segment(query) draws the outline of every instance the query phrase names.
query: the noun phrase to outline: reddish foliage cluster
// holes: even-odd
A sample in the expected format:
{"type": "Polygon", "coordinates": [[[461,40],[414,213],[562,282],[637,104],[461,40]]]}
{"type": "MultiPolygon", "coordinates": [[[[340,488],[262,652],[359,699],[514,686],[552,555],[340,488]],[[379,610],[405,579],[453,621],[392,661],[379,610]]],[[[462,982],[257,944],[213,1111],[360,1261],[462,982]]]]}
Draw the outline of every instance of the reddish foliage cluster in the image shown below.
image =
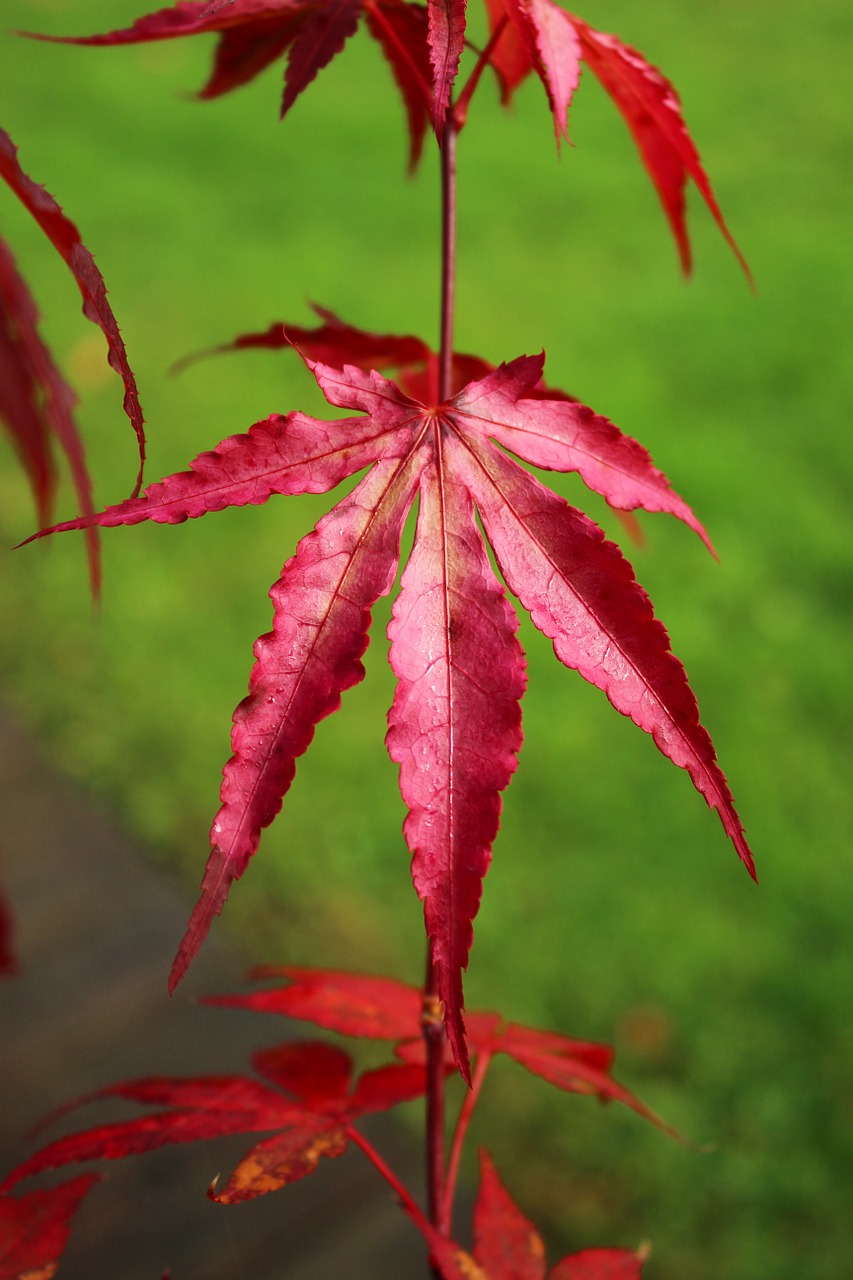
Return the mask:
{"type": "MultiPolygon", "coordinates": [[[[267,967],[255,976],[286,978],[286,984],[244,995],[209,998],[208,1003],[285,1015],[352,1037],[396,1041],[396,1060],[354,1077],[350,1055],[324,1042],[289,1042],[253,1054],[254,1076],[227,1075],[186,1078],[151,1077],[112,1085],[62,1108],[52,1119],[78,1105],[114,1097],[156,1109],[134,1118],[102,1125],[55,1140],[27,1159],[0,1185],[0,1231],[8,1221],[9,1253],[19,1270],[3,1272],[0,1252],[0,1280],[23,1274],[33,1252],[64,1247],[68,1218],[96,1177],[79,1178],[48,1193],[13,1198],[8,1191],[22,1179],[73,1163],[141,1154],[169,1144],[195,1142],[232,1134],[273,1132],[246,1152],[221,1188],[215,1179],[207,1194],[219,1204],[236,1204],[277,1190],[314,1172],[322,1159],[340,1157],[352,1143],[360,1147],[397,1193],[406,1212],[424,1236],[444,1280],[545,1280],[544,1248],[540,1236],[514,1204],[484,1152],[481,1156],[481,1188],[475,1208],[473,1256],[436,1229],[356,1125],[360,1118],[423,1096],[427,1083],[422,1036],[422,993],[394,980],[326,970],[267,967]]],[[[609,1047],[510,1023],[493,1013],[471,1014],[468,1033],[476,1068],[474,1088],[464,1101],[457,1124],[446,1194],[452,1203],[456,1172],[467,1129],[491,1059],[501,1052],[563,1091],[621,1102],[656,1124],[662,1123],[632,1094],[612,1078],[613,1053],[609,1047]]],[[[595,1249],[562,1260],[549,1274],[550,1280],[629,1280],[640,1275],[642,1255],[625,1250],[595,1249]]]]}
{"type": "MultiPolygon", "coordinates": [[[[434,1273],[451,1280],[638,1280],[644,1253],[595,1248],[563,1259],[548,1272],[541,1237],[512,1200],[483,1153],[471,1253],[446,1231],[464,1137],[491,1059],[502,1053],[562,1090],[618,1101],[660,1123],[612,1074],[609,1048],[507,1023],[494,1013],[463,1016],[462,979],[506,789],[520,749],[525,663],[510,593],[551,641],[558,660],[598,688],[689,775],[754,875],[753,857],[685,673],[628,562],[598,526],[518,464],[576,474],[616,510],[674,514],[711,546],[703,526],[641,446],[607,419],[543,381],[544,355],[524,355],[501,365],[452,350],[454,144],[484,72],[493,71],[505,104],[531,72],[544,84],[559,145],[584,63],[596,75],[622,115],[665,210],[685,272],[691,267],[684,190],[691,179],[748,276],[684,121],[675,88],[639,51],[546,0],[486,0],[490,35],[461,90],[454,87],[467,48],[465,0],[181,0],[120,30],[67,42],[111,46],[206,34],[218,37],[213,70],[200,96],[210,99],[240,86],[285,57],[282,117],[354,34],[362,17],[389,64],[405,108],[413,167],[431,126],[442,149],[443,244],[441,344],[436,353],[420,337],[367,333],[320,309],[317,327],[277,325],[229,344],[298,350],[328,401],[348,414],[330,421],[295,412],[272,415],[198,457],[188,468],[99,513],[94,511],[69,391],[37,335],[35,305],[0,241],[0,411],[19,448],[44,521],[53,495],[50,439],[56,437],[70,461],[83,515],[46,531],[85,529],[96,583],[96,530],[150,520],[169,524],[278,496],[327,492],[366,469],[355,487],[305,536],[272,588],[273,630],[257,639],[248,697],[238,706],[202,890],[173,967],[171,985],[179,982],[279,808],[319,721],[339,708],[343,692],[361,680],[372,608],[396,580],[404,525],[417,504],[416,529],[387,634],[397,683],[386,740],[407,809],[404,829],[429,941],[429,978],[424,995],[399,983],[315,970],[282,969],[287,986],[217,1001],[297,1017],[340,1033],[395,1042],[395,1060],[355,1077],[349,1054],[319,1042],[289,1043],[253,1055],[254,1075],[135,1079],[94,1094],[159,1109],[59,1139],[26,1160],[2,1185],[75,1161],[119,1156],[234,1133],[266,1133],[210,1198],[230,1204],[276,1190],[357,1144],[391,1185],[429,1245],[434,1273]],[[358,1128],[360,1117],[432,1092],[454,1064],[469,1084],[445,1169],[432,1182],[429,1220],[358,1128]],[[428,1033],[444,1016],[448,1046],[428,1033]]],[[[70,267],[125,385],[125,407],[144,453],[143,423],[134,380],[100,274],[72,223],[20,169],[12,142],[0,131],[0,174],[22,200],[70,267]]],[[[84,1177],[50,1192],[0,1199],[0,1278],[51,1274],[73,1211],[93,1181],[84,1177]]],[[[0,969],[12,964],[0,901],[0,969]]]]}
{"type": "MultiPolygon", "coordinates": [[[[36,304],[16,268],[10,249],[0,237],[0,418],[9,430],[31,484],[42,523],[49,519],[56,482],[50,446],[55,440],[66,454],[82,511],[87,517],[93,513],[92,493],[81,442],[73,417],[75,397],[38,334],[36,304]]],[[[114,314],[108,302],[103,277],[75,227],[48,192],[30,179],[20,166],[12,139],[0,128],[0,175],[33,217],[70,269],[82,295],[84,314],[101,328],[107,340],[110,362],[123,379],[125,388],[124,407],[137,435],[140,454],[139,489],[145,442],[144,422],[135,381],[114,314]]],[[[93,591],[97,592],[99,580],[96,530],[91,526],[87,531],[93,591]]]]}

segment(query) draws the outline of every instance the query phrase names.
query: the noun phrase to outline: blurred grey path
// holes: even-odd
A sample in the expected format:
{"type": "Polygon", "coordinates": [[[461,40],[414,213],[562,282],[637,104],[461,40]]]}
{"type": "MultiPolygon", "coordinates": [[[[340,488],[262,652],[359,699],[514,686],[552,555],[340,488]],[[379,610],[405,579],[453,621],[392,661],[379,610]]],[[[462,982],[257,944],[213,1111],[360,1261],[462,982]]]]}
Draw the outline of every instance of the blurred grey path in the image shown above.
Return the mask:
{"type": "MultiPolygon", "coordinates": [[[[207,943],[182,989],[171,1000],[166,993],[167,972],[191,905],[91,800],[46,766],[19,727],[0,712],[0,876],[15,916],[19,976],[0,981],[0,1162],[3,1174],[35,1148],[26,1131],[57,1104],[112,1082],[144,1075],[203,1074],[244,1069],[251,1049],[286,1039],[289,1024],[285,1020],[198,1005],[196,995],[237,989],[243,965],[216,938],[207,943]]],[[[159,1280],[168,1265],[173,1280],[378,1280],[404,1280],[425,1275],[424,1248],[383,1184],[358,1151],[324,1164],[311,1179],[246,1205],[226,1208],[208,1202],[205,1189],[253,1144],[250,1137],[196,1144],[101,1165],[106,1178],[84,1201],[57,1277],[65,1280],[159,1280]]],[[[49,1135],[132,1114],[123,1105],[107,1111],[106,1104],[84,1109],[49,1135]]],[[[395,1156],[396,1130],[381,1124],[378,1139],[410,1186],[419,1186],[418,1172],[395,1156]]]]}

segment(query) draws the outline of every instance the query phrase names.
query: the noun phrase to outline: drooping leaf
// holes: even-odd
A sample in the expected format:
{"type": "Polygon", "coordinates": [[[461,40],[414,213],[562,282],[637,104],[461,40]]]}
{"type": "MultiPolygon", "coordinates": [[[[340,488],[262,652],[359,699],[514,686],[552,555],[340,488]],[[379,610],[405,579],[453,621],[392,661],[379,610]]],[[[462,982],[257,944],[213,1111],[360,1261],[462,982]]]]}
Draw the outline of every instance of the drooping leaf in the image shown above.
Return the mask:
{"type": "Polygon", "coordinates": [[[551,107],[557,139],[566,135],[566,116],[578,80],[579,60],[585,62],[600,81],[624,119],[660,199],[677,244],[684,272],[691,271],[691,253],[686,224],[685,191],[687,180],[692,179],[749,280],[750,270],[727,226],[685,122],[678,94],[669,80],[638,51],[610,34],[598,31],[551,0],[485,0],[493,30],[507,22],[490,59],[499,80],[504,102],[509,102],[516,87],[534,70],[541,79],[551,107]]]}
{"type": "Polygon", "coordinates": [[[97,1175],[90,1174],[80,1176],[47,1190],[36,1190],[20,1196],[0,1196],[0,1280],[51,1280],[56,1271],[58,1261],[66,1246],[73,1218],[86,1194],[98,1180],[97,1175]]]}
{"type": "Polygon", "coordinates": [[[334,509],[301,544],[271,592],[275,608],[274,631],[257,642],[249,696],[234,713],[233,756],[225,770],[221,795],[222,805],[211,830],[212,850],[202,885],[202,893],[173,967],[170,986],[177,984],[207,933],[214,914],[221,912],[232,882],[242,875],[259,842],[260,832],[274,819],[293,778],[296,760],[309,746],[317,722],[339,708],[342,692],[364,678],[360,658],[365,649],[371,609],[380,596],[390,591],[396,571],[402,528],[417,486],[416,456],[402,461],[379,462],[348,498],[334,509]]]}
{"type": "MultiPolygon", "coordinates": [[[[12,139],[0,128],[0,174],[36,221],[70,269],[82,296],[84,315],[101,329],[107,341],[109,363],[121,377],[125,388],[123,406],[137,437],[140,463],[136,492],[140,486],[145,455],[144,421],[135,380],[115,316],[109,303],[103,278],[89,250],[82,244],[78,230],[49,193],[22,171],[12,139]]],[[[42,357],[29,356],[38,362],[36,366],[46,380],[39,384],[52,402],[62,401],[65,410],[55,409],[58,419],[51,424],[69,458],[81,504],[85,506],[84,495],[88,486],[78,438],[72,424],[70,431],[61,414],[67,413],[73,400],[64,384],[57,385],[46,369],[41,369],[42,357]]],[[[31,305],[24,301],[18,304],[28,325],[35,316],[31,305]]],[[[17,326],[17,313],[12,310],[12,320],[17,326]]]]}
{"type": "Polygon", "coordinates": [[[404,573],[389,629],[391,665],[399,679],[389,718],[388,751],[400,768],[400,788],[409,811],[403,830],[412,855],[412,874],[416,890],[424,905],[426,926],[438,975],[438,989],[445,1003],[448,1035],[458,1063],[466,1063],[461,976],[473,941],[473,924],[500,819],[500,795],[511,779],[522,740],[520,699],[524,691],[524,656],[515,634],[518,622],[492,572],[475,520],[470,496],[445,466],[439,441],[435,443],[436,466],[423,472],[415,546],[404,573]]]}
{"type": "Polygon", "coordinates": [[[428,6],[429,22],[428,40],[433,71],[435,128],[440,140],[446,115],[464,44],[466,17],[466,0],[429,0],[428,6]]]}
{"type": "Polygon", "coordinates": [[[221,1203],[235,1203],[268,1192],[313,1172],[322,1156],[340,1156],[350,1142],[349,1129],[361,1115],[387,1110],[424,1093],[426,1071],[417,1064],[394,1063],[364,1073],[352,1083],[352,1063],[346,1054],[330,1045],[311,1043],[289,1043],[255,1053],[251,1063],[260,1078],[232,1075],[191,1078],[145,1078],[108,1087],[77,1101],[87,1103],[114,1097],[165,1109],[72,1134],[48,1144],[19,1165],[2,1183],[2,1193],[27,1177],[68,1164],[98,1159],[114,1159],[154,1150],[166,1145],[199,1141],[234,1134],[276,1131],[274,1135],[253,1147],[237,1166],[221,1192],[211,1187],[210,1196],[221,1203]]]}
{"type": "MultiPolygon", "coordinates": [[[[248,83],[274,62],[288,55],[280,113],[283,118],[319,72],[333,60],[356,30],[362,13],[372,36],[379,42],[403,99],[410,133],[410,163],[413,168],[421,154],[424,132],[432,114],[432,93],[428,57],[428,26],[425,8],[398,0],[212,0],[181,0],[175,5],[142,16],[127,28],[85,37],[61,37],[22,32],[39,39],[86,46],[117,46],[216,33],[218,41],[211,75],[198,97],[213,99],[248,83]]],[[[443,5],[444,0],[430,0],[431,8],[443,5]]],[[[452,0],[455,6],[461,5],[464,16],[464,0],[452,0]]],[[[429,40],[435,20],[429,17],[429,40]]]]}
{"type": "MultiPolygon", "coordinates": [[[[503,589],[492,573],[474,517],[475,506],[507,585],[554,644],[558,658],[605,692],[614,706],[650,734],[663,753],[685,770],[713,808],[752,873],[752,857],[685,674],[628,563],[591,521],[541,485],[504,453],[504,448],[557,470],[577,471],[588,486],[622,508],[673,513],[705,536],[693,514],[640,447],[605,419],[568,398],[542,394],[542,357],[523,356],[469,383],[443,405],[418,401],[379,373],[307,361],[330,404],[366,416],[324,423],[299,414],[271,418],[198,459],[192,469],[150,487],[143,497],[105,510],[96,522],[111,525],[150,518],[172,522],[231,505],[262,501],[273,493],[320,492],[375,458],[374,467],[301,543],[273,589],[274,631],[257,642],[249,696],[238,708],[202,892],[173,968],[172,985],[179,980],[277,812],[318,721],[339,707],[342,692],[360,680],[371,607],[394,583],[404,520],[418,490],[420,507],[412,554],[390,625],[391,660],[400,682],[389,719],[388,743],[409,811],[405,827],[453,1048],[463,1074],[468,1074],[463,1034],[461,979],[500,811],[500,794],[510,779],[520,741],[518,704],[523,686],[523,662],[503,589]]],[[[79,519],[58,528],[86,527],[79,519]]]]}

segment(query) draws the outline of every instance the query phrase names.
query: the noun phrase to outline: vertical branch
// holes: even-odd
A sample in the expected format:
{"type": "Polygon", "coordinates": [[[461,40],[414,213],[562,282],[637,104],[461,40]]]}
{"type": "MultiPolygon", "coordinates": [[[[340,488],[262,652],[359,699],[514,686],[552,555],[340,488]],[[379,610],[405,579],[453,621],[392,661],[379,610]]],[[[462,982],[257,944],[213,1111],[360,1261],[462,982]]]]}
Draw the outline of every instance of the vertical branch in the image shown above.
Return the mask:
{"type": "Polygon", "coordinates": [[[459,127],[452,102],[444,126],[441,151],[441,225],[442,237],[440,341],[438,399],[441,404],[452,395],[454,303],[455,293],[456,235],[456,150],[459,127]]]}
{"type": "Polygon", "coordinates": [[[422,1002],[421,1025],[425,1043],[427,1063],[426,1116],[426,1165],[428,1210],[430,1220],[437,1229],[446,1235],[449,1230],[449,1216],[445,1202],[445,1030],[442,1005],[438,995],[436,967],[433,960],[431,943],[428,942],[428,962],[422,1002]]]}

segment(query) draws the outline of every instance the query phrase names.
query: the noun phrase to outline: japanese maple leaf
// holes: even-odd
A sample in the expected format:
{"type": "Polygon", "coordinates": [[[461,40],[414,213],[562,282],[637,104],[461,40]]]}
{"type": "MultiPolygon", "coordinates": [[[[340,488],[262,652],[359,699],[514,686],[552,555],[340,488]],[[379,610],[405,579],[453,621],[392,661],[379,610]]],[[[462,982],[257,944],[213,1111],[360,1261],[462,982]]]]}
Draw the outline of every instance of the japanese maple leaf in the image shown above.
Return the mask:
{"type": "MultiPolygon", "coordinates": [[[[285,977],[288,984],[246,994],[208,997],[205,1002],[217,1006],[247,1009],[299,1019],[343,1035],[397,1041],[397,1055],[407,1062],[426,1063],[422,1024],[423,996],[417,988],[396,980],[347,972],[292,966],[259,966],[249,975],[256,979],[285,977]]],[[[469,1054],[478,1062],[481,1075],[491,1058],[502,1053],[563,1091],[595,1096],[604,1102],[619,1101],[676,1137],[676,1133],[611,1076],[615,1054],[609,1045],[569,1038],[561,1033],[509,1023],[496,1013],[478,1012],[466,1014],[466,1037],[469,1054]]]]}
{"type": "Polygon", "coordinates": [[[688,177],[693,180],[750,282],[749,267],[729,231],[683,117],[679,96],[670,81],[639,52],[613,35],[598,31],[551,0],[485,0],[494,34],[502,29],[489,60],[499,79],[505,103],[509,101],[518,85],[534,70],[541,78],[552,110],[556,139],[568,138],[566,123],[568,109],[579,80],[582,62],[590,67],[624,118],[661,201],[677,244],[684,272],[691,271],[691,253],[686,224],[685,188],[688,177]]]}
{"type": "Polygon", "coordinates": [[[429,9],[399,0],[212,0],[181,0],[175,5],[143,16],[126,29],[84,37],[34,36],[43,39],[88,46],[115,46],[213,33],[219,37],[211,76],[199,94],[202,99],[216,98],[252,80],[273,62],[287,55],[281,111],[282,119],[319,72],[343,49],[363,14],[370,34],[377,40],[390,67],[406,110],[410,137],[410,163],[413,168],[420,157],[425,132],[433,112],[433,78],[437,87],[436,102],[446,104],[462,47],[459,12],[464,16],[464,0],[429,0],[429,9]]]}
{"type": "Polygon", "coordinates": [[[234,1134],[275,1131],[274,1135],[255,1145],[239,1163],[221,1190],[214,1183],[208,1194],[219,1203],[235,1203],[256,1197],[303,1178],[316,1170],[321,1158],[342,1156],[351,1141],[353,1124],[362,1116],[386,1110],[424,1094],[426,1075],[421,1066],[396,1063],[370,1070],[353,1080],[351,1059],[341,1050],[322,1043],[290,1043],[256,1052],[250,1061],[260,1079],[239,1074],[185,1078],[152,1077],[121,1083],[93,1093],[74,1104],[116,1097],[161,1110],[61,1137],[33,1154],[9,1175],[0,1188],[4,1192],[23,1179],[46,1170],[93,1159],[113,1159],[154,1150],[166,1145],[199,1141],[234,1134]]]}
{"type": "Polygon", "coordinates": [[[646,1250],[590,1249],[564,1258],[549,1270],[546,1263],[544,1243],[537,1229],[521,1212],[501,1182],[487,1153],[480,1152],[480,1186],[473,1214],[474,1236],[473,1259],[457,1247],[456,1258],[450,1258],[442,1248],[437,1260],[443,1280],[547,1280],[609,1280],[640,1280],[646,1250]]]}
{"type": "MultiPolygon", "coordinates": [[[[48,523],[57,482],[51,449],[55,441],[65,453],[82,513],[91,516],[94,511],[91,486],[82,444],[73,414],[75,397],[38,332],[38,309],[27,286],[17,270],[11,251],[0,237],[0,418],[8,429],[30,481],[40,521],[48,523]]],[[[84,299],[84,314],[101,328],[107,340],[110,361],[126,385],[124,406],[139,439],[140,477],[144,451],[144,424],[134,378],[100,272],[75,227],[48,192],[30,179],[21,167],[12,139],[0,128],[0,175],[40,226],[70,268],[84,299]]],[[[96,528],[87,531],[90,575],[95,594],[100,583],[96,528]]]]}
{"type": "Polygon", "coordinates": [[[98,1180],[97,1174],[81,1176],[47,1190],[37,1190],[21,1196],[0,1196],[0,1280],[50,1280],[56,1271],[58,1261],[67,1243],[72,1219],[86,1194],[98,1180]]]}
{"type": "MultiPolygon", "coordinates": [[[[180,979],[258,846],[261,832],[276,815],[318,721],[339,707],[342,692],[361,679],[371,608],[395,581],[403,525],[417,494],[420,501],[414,543],[389,627],[391,665],[399,678],[386,737],[408,811],[404,826],[455,1057],[467,1076],[461,981],[500,813],[500,795],[512,776],[521,739],[520,699],[524,686],[524,656],[515,635],[518,621],[492,568],[474,516],[475,506],[506,584],[552,642],[559,659],[605,692],[613,705],[651,735],[663,753],[688,772],[753,872],[752,856],[685,674],[626,559],[593,522],[522,469],[505,449],[540,467],[577,473],[616,508],[670,512],[705,537],[700,523],[641,447],[607,420],[577,402],[530,397],[542,378],[544,356],[523,356],[475,380],[443,404],[420,403],[378,373],[307,361],[329,402],[362,415],[327,422],[296,413],[269,418],[198,458],[190,469],[149,487],[142,497],[108,508],[95,519],[101,527],[151,520],[174,523],[228,506],[262,503],[274,494],[323,492],[371,463],[367,476],[302,541],[273,588],[274,630],[257,641],[249,697],[238,707],[202,892],[172,970],[172,987],[180,979]]],[[[56,528],[85,527],[80,519],[56,528]]]]}

